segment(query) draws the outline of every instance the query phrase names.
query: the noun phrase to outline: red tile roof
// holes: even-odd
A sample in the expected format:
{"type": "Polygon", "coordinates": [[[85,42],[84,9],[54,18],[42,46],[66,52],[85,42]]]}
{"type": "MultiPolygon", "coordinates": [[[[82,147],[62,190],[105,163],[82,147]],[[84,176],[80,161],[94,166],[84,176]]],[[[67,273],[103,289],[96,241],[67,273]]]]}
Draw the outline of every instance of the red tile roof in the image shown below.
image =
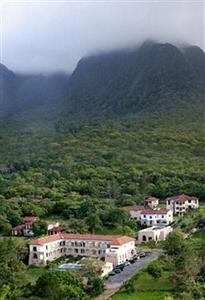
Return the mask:
{"type": "Polygon", "coordinates": [[[161,215],[165,215],[171,210],[165,209],[154,210],[150,209],[147,209],[143,210],[142,214],[148,214],[161,215]]]}
{"type": "Polygon", "coordinates": [[[45,236],[41,238],[32,240],[31,243],[31,245],[41,245],[60,240],[64,239],[67,240],[81,240],[102,241],[106,241],[113,245],[122,245],[135,240],[136,239],[126,236],[118,236],[104,235],[84,234],[74,234],[58,233],[58,234],[47,236],[45,236]]]}
{"type": "Polygon", "coordinates": [[[145,207],[143,206],[137,205],[133,205],[135,206],[129,206],[123,207],[129,211],[141,211],[145,210],[145,207]]]}
{"type": "Polygon", "coordinates": [[[24,218],[24,222],[27,222],[25,223],[30,222],[28,223],[32,222],[32,223],[36,221],[37,221],[38,218],[35,216],[25,216],[24,218]]]}
{"type": "Polygon", "coordinates": [[[50,231],[58,231],[58,232],[62,231],[62,227],[58,226],[55,226],[47,230],[50,231]]]}
{"type": "Polygon", "coordinates": [[[170,200],[176,202],[176,201],[181,202],[183,202],[189,200],[198,200],[198,198],[196,197],[183,194],[181,195],[179,195],[166,198],[166,200],[170,200]]]}

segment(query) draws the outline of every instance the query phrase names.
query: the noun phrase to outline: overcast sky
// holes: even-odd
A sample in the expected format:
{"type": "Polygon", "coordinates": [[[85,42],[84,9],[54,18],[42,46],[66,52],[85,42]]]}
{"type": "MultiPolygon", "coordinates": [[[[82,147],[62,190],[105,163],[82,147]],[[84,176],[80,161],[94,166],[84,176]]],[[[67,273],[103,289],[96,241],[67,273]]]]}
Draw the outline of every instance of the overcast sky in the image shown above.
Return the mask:
{"type": "Polygon", "coordinates": [[[173,0],[169,1],[164,0],[160,1],[89,1],[63,1],[59,0],[41,1],[37,0],[17,1],[13,1],[3,0],[2,11],[2,30],[3,34],[2,41],[2,52],[1,62],[14,71],[31,72],[72,71],[78,61],[81,57],[96,51],[107,50],[123,47],[139,43],[141,41],[148,38],[156,38],[161,41],[165,42],[170,41],[185,42],[197,45],[204,48],[204,1],[177,1],[173,0]]]}

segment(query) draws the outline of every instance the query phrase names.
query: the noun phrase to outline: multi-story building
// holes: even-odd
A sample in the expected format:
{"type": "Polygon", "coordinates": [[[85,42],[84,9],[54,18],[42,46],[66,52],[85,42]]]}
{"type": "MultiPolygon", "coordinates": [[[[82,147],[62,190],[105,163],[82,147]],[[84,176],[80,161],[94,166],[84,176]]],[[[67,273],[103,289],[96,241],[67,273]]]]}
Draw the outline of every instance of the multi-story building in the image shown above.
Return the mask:
{"type": "Polygon", "coordinates": [[[166,238],[169,234],[173,230],[171,226],[160,227],[158,226],[153,226],[139,231],[138,234],[138,242],[139,244],[144,243],[151,241],[155,241],[156,242],[165,240],[166,238]]]}
{"type": "Polygon", "coordinates": [[[145,207],[153,209],[156,209],[159,204],[159,199],[155,197],[150,197],[146,199],[145,199],[144,203],[145,207]]]}
{"type": "MultiPolygon", "coordinates": [[[[12,235],[14,236],[18,236],[33,237],[34,235],[34,231],[33,233],[32,227],[35,222],[39,221],[38,217],[32,216],[27,216],[23,218],[24,222],[23,224],[20,224],[12,228],[12,235]]],[[[51,235],[60,232],[62,229],[57,221],[45,221],[45,222],[47,225],[48,234],[51,235]]]]}
{"type": "Polygon", "coordinates": [[[152,226],[156,225],[161,226],[163,226],[171,224],[173,221],[173,212],[170,210],[164,209],[154,210],[150,209],[146,209],[140,212],[140,221],[141,225],[152,226]]]}
{"type": "Polygon", "coordinates": [[[82,234],[68,234],[60,233],[53,235],[47,236],[37,239],[31,241],[29,248],[29,264],[38,266],[41,265],[45,265],[49,261],[53,261],[62,256],[68,255],[77,256],[90,256],[100,258],[105,258],[105,261],[114,263],[112,265],[117,265],[124,262],[132,257],[135,251],[135,239],[125,236],[110,236],[104,235],[82,234]]]}
{"type": "Polygon", "coordinates": [[[183,194],[178,196],[168,197],[166,200],[166,207],[167,209],[171,209],[173,212],[174,213],[178,215],[184,215],[185,212],[189,209],[195,209],[199,207],[199,203],[198,198],[192,196],[188,196],[188,195],[183,194]]]}
{"type": "Polygon", "coordinates": [[[129,211],[131,218],[137,220],[135,221],[140,221],[141,212],[145,210],[145,207],[140,205],[133,205],[135,206],[131,206],[123,207],[128,211],[129,211]]]}
{"type": "Polygon", "coordinates": [[[143,206],[129,206],[125,208],[129,211],[131,218],[132,218],[140,222],[142,224],[140,225],[152,226],[156,225],[160,226],[161,225],[163,226],[171,224],[173,221],[173,213],[171,210],[163,209],[158,209],[152,210],[154,209],[148,209],[143,206]]]}

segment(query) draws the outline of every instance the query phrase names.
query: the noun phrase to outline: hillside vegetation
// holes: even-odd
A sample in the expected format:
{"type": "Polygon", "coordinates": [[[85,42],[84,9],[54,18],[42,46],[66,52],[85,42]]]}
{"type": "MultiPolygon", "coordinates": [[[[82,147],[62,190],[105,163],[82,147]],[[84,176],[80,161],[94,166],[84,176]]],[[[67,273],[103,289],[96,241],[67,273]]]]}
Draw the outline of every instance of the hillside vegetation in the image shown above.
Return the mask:
{"type": "MultiPolygon", "coordinates": [[[[58,128],[54,131],[40,132],[32,132],[17,130],[13,128],[6,129],[2,127],[0,135],[2,147],[0,149],[0,183],[1,207],[3,219],[7,219],[9,223],[15,224],[17,220],[12,220],[9,212],[13,207],[16,214],[39,214],[45,217],[57,214],[68,219],[74,217],[81,220],[86,219],[89,210],[82,207],[83,203],[92,203],[90,208],[100,223],[118,226],[115,219],[109,222],[102,213],[110,208],[121,207],[130,204],[142,202],[145,196],[150,195],[160,197],[162,201],[167,196],[176,194],[185,193],[199,197],[201,202],[205,200],[205,123],[198,113],[198,118],[188,114],[184,116],[170,117],[148,116],[109,120],[95,125],[85,124],[78,128],[58,128]],[[7,205],[10,210],[2,208],[7,205]]],[[[79,220],[79,229],[81,228],[79,220]]]]}

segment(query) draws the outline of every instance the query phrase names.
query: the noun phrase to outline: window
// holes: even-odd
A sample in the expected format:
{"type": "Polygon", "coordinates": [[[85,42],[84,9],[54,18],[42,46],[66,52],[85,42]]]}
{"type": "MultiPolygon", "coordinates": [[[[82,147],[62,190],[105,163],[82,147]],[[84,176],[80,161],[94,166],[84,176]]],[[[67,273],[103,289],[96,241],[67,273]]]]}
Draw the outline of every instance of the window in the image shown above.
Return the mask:
{"type": "Polygon", "coordinates": [[[78,253],[78,249],[75,248],[74,251],[76,253],[78,253]]]}
{"type": "Polygon", "coordinates": [[[150,219],[152,219],[152,216],[150,216],[150,219]]]}
{"type": "Polygon", "coordinates": [[[48,246],[46,244],[46,250],[48,250],[48,246]]]}
{"type": "Polygon", "coordinates": [[[48,253],[46,253],[46,257],[48,257],[48,253]]]}
{"type": "Polygon", "coordinates": [[[143,235],[142,238],[143,242],[146,242],[147,238],[146,235],[143,235]]]}
{"type": "Polygon", "coordinates": [[[33,248],[33,251],[37,251],[37,247],[35,245],[33,248]]]}
{"type": "Polygon", "coordinates": [[[36,253],[34,253],[33,256],[34,259],[37,259],[38,257],[36,253]]]}
{"type": "Polygon", "coordinates": [[[85,249],[81,249],[81,254],[85,253],[85,249]]]}

